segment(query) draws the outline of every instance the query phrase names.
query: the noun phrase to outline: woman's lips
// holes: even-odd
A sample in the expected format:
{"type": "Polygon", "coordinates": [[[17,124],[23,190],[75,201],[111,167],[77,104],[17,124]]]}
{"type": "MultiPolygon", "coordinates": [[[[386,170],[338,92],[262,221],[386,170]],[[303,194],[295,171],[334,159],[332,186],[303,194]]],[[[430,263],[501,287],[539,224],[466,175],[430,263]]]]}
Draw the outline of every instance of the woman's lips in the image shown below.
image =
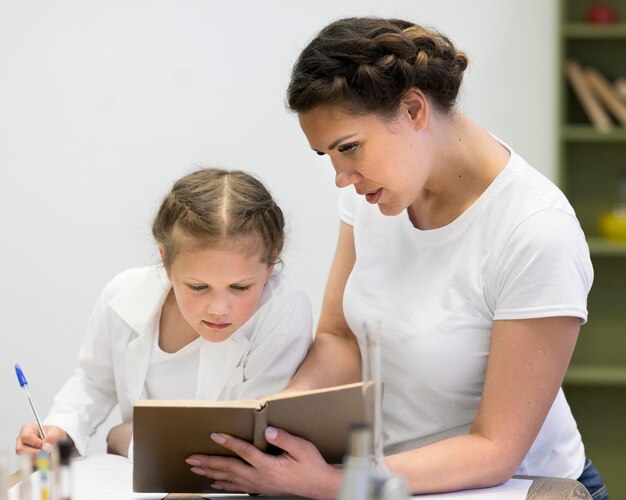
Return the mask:
{"type": "Polygon", "coordinates": [[[231,323],[214,323],[207,321],[203,321],[204,324],[210,328],[217,329],[224,329],[231,325],[231,323]]]}
{"type": "Polygon", "coordinates": [[[372,204],[376,204],[379,200],[381,196],[382,192],[382,188],[380,188],[376,191],[371,193],[366,193],[365,197],[368,203],[372,204]]]}

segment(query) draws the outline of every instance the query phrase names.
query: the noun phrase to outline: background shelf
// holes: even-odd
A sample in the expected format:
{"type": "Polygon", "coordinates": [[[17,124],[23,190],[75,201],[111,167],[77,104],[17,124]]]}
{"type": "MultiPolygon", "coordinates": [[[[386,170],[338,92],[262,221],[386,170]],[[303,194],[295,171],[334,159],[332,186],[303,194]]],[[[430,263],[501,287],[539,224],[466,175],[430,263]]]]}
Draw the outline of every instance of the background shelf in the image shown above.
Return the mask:
{"type": "Polygon", "coordinates": [[[559,184],[575,210],[588,242],[594,268],[594,282],[588,298],[588,322],[582,327],[570,366],[565,377],[563,388],[583,438],[587,455],[594,461],[607,485],[612,499],[626,499],[626,396],[626,243],[615,243],[599,237],[598,222],[602,213],[611,209],[620,198],[618,190],[619,181],[626,167],[626,128],[612,117],[613,129],[605,134],[594,128],[565,74],[566,60],[574,60],[584,67],[593,67],[609,81],[626,76],[626,0],[602,0],[614,7],[621,22],[610,26],[589,25],[584,22],[587,12],[595,0],[560,0],[558,79],[559,105],[559,184]]]}
{"type": "Polygon", "coordinates": [[[626,23],[622,23],[614,25],[598,26],[591,25],[584,23],[568,23],[562,27],[562,35],[569,38],[592,39],[603,39],[601,38],[613,39],[626,38],[626,23]]]}
{"type": "Polygon", "coordinates": [[[626,368],[619,366],[612,367],[604,366],[578,366],[572,365],[568,370],[565,379],[565,384],[572,386],[622,386],[626,390],[626,368]]]}
{"type": "Polygon", "coordinates": [[[561,128],[560,138],[564,140],[571,141],[600,142],[622,142],[626,143],[626,127],[621,127],[617,125],[613,131],[604,133],[597,130],[590,125],[566,125],[561,128]]]}
{"type": "MultiPolygon", "coordinates": [[[[588,237],[587,240],[590,250],[591,256],[607,256],[626,257],[626,243],[622,243],[612,242],[599,237],[588,237]]],[[[624,307],[626,307],[625,303],[624,307]]]]}

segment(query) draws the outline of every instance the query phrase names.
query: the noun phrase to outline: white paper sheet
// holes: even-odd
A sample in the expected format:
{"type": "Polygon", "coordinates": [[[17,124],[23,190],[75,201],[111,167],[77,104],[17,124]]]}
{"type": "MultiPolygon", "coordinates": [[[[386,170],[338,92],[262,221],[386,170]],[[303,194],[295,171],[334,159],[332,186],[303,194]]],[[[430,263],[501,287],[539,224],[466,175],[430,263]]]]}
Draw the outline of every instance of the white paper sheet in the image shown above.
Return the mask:
{"type": "MultiPolygon", "coordinates": [[[[72,500],[133,500],[137,499],[152,500],[161,500],[165,495],[132,493],[132,464],[128,459],[116,455],[102,454],[89,456],[74,460],[71,464],[73,489],[72,500]]],[[[40,477],[36,471],[30,478],[31,496],[32,500],[41,500],[40,477]]],[[[19,483],[9,490],[8,500],[19,500],[19,483]]]]}
{"type": "MultiPolygon", "coordinates": [[[[126,458],[108,454],[89,456],[74,460],[72,464],[73,491],[72,500],[161,500],[166,494],[145,494],[132,492],[132,463],[126,458]]],[[[431,495],[422,495],[411,497],[422,500],[454,500],[458,499],[467,500],[473,499],[490,500],[525,500],[532,480],[512,479],[497,487],[431,495]]],[[[30,479],[32,500],[41,500],[39,473],[33,473],[30,479]]],[[[246,495],[218,494],[205,495],[205,498],[250,498],[246,495]]],[[[8,490],[8,500],[19,500],[19,483],[8,490]]]]}
{"type": "Polygon", "coordinates": [[[492,500],[525,500],[533,480],[521,479],[511,479],[503,484],[495,487],[448,493],[425,495],[418,495],[411,497],[422,500],[454,500],[458,499],[467,500],[471,499],[492,500]]]}

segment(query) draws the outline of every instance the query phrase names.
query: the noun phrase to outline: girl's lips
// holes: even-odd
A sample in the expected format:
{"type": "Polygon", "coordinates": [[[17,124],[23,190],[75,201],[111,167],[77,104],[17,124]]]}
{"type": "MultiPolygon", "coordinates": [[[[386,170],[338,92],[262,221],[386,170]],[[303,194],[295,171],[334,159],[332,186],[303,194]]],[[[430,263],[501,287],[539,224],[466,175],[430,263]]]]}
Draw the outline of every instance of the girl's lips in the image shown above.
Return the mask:
{"type": "Polygon", "coordinates": [[[376,204],[379,200],[381,196],[382,192],[382,188],[379,188],[378,190],[372,193],[366,193],[365,197],[368,203],[372,204],[376,204]]]}
{"type": "Polygon", "coordinates": [[[230,323],[212,323],[208,321],[203,321],[204,324],[210,328],[217,329],[222,329],[226,328],[232,324],[230,323]]]}

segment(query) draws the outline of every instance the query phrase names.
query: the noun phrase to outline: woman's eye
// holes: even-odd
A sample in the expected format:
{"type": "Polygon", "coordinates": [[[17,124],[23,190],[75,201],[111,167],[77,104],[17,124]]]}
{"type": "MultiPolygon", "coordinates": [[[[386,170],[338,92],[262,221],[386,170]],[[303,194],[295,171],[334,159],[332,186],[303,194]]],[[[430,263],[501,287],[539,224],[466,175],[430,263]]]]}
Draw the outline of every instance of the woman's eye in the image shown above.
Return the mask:
{"type": "Polygon", "coordinates": [[[358,147],[359,143],[357,142],[352,142],[354,143],[350,143],[342,145],[337,148],[338,151],[342,153],[355,151],[358,147]]]}
{"type": "Polygon", "coordinates": [[[207,285],[202,285],[188,284],[187,286],[193,291],[203,291],[203,290],[207,289],[207,285]]]}
{"type": "Polygon", "coordinates": [[[235,290],[236,291],[246,291],[250,289],[250,285],[231,285],[231,289],[235,290]]]}

